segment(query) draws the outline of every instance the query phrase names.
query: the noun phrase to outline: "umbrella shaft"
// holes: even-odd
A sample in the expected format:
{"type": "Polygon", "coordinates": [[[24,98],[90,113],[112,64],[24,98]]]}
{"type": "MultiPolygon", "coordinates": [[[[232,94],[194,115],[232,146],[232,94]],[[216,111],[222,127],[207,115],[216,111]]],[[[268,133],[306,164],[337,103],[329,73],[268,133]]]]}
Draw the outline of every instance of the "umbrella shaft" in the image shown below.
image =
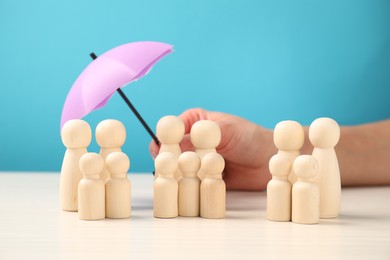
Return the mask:
{"type": "Polygon", "coordinates": [[[160,143],[158,139],[154,134],[153,132],[136,109],[132,104],[130,101],[120,88],[118,88],[117,91],[135,115],[152,138],[157,145],[160,146],[160,143]]]}

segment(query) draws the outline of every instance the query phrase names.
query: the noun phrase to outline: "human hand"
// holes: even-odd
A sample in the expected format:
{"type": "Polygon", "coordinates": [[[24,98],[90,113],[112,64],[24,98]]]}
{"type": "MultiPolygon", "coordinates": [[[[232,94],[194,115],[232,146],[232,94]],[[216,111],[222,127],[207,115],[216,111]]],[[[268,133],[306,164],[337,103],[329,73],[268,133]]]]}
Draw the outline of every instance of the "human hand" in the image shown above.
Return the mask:
{"type": "MultiPolygon", "coordinates": [[[[277,151],[273,143],[273,135],[272,131],[259,126],[243,118],[219,112],[213,112],[198,108],[190,109],[182,113],[179,117],[183,120],[185,127],[185,135],[180,145],[182,151],[195,151],[190,139],[190,131],[193,124],[200,120],[211,120],[217,123],[221,130],[221,141],[216,151],[223,156],[225,160],[224,180],[228,189],[235,190],[261,190],[265,189],[268,182],[271,178],[268,167],[268,162],[272,155],[276,153],[277,151]]],[[[154,158],[157,156],[159,148],[152,140],[149,147],[151,153],[154,158]]]]}

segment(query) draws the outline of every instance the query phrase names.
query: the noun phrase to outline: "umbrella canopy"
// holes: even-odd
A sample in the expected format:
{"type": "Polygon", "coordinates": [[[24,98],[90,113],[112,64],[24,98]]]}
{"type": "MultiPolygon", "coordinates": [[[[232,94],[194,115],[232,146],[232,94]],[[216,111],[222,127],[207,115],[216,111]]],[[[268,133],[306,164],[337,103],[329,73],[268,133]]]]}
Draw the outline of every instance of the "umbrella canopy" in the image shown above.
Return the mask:
{"type": "Polygon", "coordinates": [[[104,106],[112,95],[120,88],[131,82],[139,79],[148,73],[156,62],[166,55],[172,52],[173,45],[157,42],[134,42],[119,46],[106,52],[91,62],[83,72],[77,78],[68,94],[63,108],[61,120],[61,128],[68,120],[82,118],[91,112],[104,106]]]}

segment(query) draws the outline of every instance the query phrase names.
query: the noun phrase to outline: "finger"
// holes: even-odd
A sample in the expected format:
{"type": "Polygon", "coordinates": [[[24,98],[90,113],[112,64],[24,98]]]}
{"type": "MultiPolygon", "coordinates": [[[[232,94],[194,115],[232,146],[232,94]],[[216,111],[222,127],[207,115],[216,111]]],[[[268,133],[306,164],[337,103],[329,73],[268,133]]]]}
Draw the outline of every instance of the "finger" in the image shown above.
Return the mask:
{"type": "Polygon", "coordinates": [[[153,159],[156,158],[159,152],[159,146],[152,140],[149,145],[149,150],[151,155],[153,159]]]}
{"type": "Polygon", "coordinates": [[[182,152],[189,151],[194,151],[195,149],[190,139],[190,135],[188,134],[186,134],[180,144],[180,147],[182,152]]]}
{"type": "Polygon", "coordinates": [[[194,123],[200,120],[208,119],[207,118],[207,114],[209,113],[205,110],[200,108],[193,108],[185,111],[179,116],[182,120],[185,126],[185,132],[186,134],[190,133],[191,128],[194,123]]]}

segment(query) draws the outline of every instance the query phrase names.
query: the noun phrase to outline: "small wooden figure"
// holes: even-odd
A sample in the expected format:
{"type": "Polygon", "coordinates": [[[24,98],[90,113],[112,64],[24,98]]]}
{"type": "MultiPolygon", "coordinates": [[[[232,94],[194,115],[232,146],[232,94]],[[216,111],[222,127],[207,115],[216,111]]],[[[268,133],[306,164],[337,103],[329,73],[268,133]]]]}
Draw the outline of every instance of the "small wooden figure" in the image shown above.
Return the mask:
{"type": "Polygon", "coordinates": [[[200,212],[200,180],[197,176],[197,172],[199,171],[200,167],[200,159],[198,155],[194,152],[185,152],[180,155],[178,160],[179,164],[183,177],[179,181],[179,193],[178,198],[179,216],[183,216],[192,217],[199,216],[200,212]]]}
{"type": "Polygon", "coordinates": [[[226,209],[226,187],[225,183],[222,178],[222,173],[224,169],[225,165],[225,161],[221,155],[215,152],[212,152],[205,155],[201,161],[201,169],[205,172],[205,177],[201,183],[201,191],[200,189],[201,203],[200,216],[204,218],[209,218],[213,219],[220,218],[224,218],[226,209]]]}
{"type": "Polygon", "coordinates": [[[318,170],[318,164],[316,160],[313,156],[309,155],[301,155],[296,158],[293,164],[294,171],[297,176],[297,180],[294,184],[292,190],[292,220],[294,223],[305,224],[315,224],[319,222],[319,211],[320,195],[320,191],[317,185],[314,180],[316,174],[318,170]]]}
{"type": "Polygon", "coordinates": [[[61,134],[62,141],[67,149],[65,153],[61,169],[60,184],[60,200],[61,208],[66,211],[78,211],[78,184],[82,177],[82,174],[79,167],[79,161],[82,155],[87,154],[87,148],[91,141],[92,137],[91,129],[88,123],[82,120],[74,119],[66,122],[63,126],[61,134]]]}
{"type": "MultiPolygon", "coordinates": [[[[184,136],[185,131],[185,127],[183,122],[180,118],[176,116],[169,115],[161,118],[158,122],[156,126],[156,134],[161,144],[160,148],[159,153],[166,152],[170,152],[179,157],[181,153],[180,143],[184,136]]],[[[182,174],[179,168],[178,168],[174,175],[175,179],[177,180],[181,178],[182,174]]],[[[154,177],[157,177],[156,173],[154,177]]]]}
{"type": "Polygon", "coordinates": [[[83,174],[84,178],[80,182],[78,187],[79,201],[79,209],[78,211],[79,219],[84,220],[97,220],[105,218],[105,187],[104,183],[101,179],[101,174],[104,168],[104,161],[102,157],[98,154],[94,153],[87,153],[81,157],[80,162],[80,168],[83,174]]]}
{"type": "Polygon", "coordinates": [[[130,167],[130,161],[126,154],[119,152],[113,152],[107,156],[105,163],[106,167],[106,170],[108,170],[110,177],[105,183],[106,205],[106,218],[129,218],[131,215],[131,184],[127,177],[127,173],[130,167]]]}
{"type": "Polygon", "coordinates": [[[168,152],[163,152],[158,155],[155,160],[155,165],[156,173],[158,173],[157,177],[154,182],[154,217],[159,218],[173,218],[178,216],[178,183],[174,176],[178,166],[178,161],[177,156],[172,153],[168,152]]]}
{"type": "MultiPolygon", "coordinates": [[[[216,122],[209,120],[200,120],[193,124],[191,129],[190,134],[191,141],[195,148],[196,153],[198,154],[201,160],[206,154],[212,152],[216,152],[216,147],[220,144],[221,138],[221,132],[220,128],[216,122]]],[[[198,173],[198,177],[202,180],[204,179],[205,175],[202,171],[202,167],[198,173]]]]}
{"type": "Polygon", "coordinates": [[[309,128],[309,138],[314,148],[312,155],[318,160],[319,169],[316,181],[320,189],[320,218],[334,218],[338,216],[340,210],[341,188],[340,172],[336,153],[334,148],[338,142],[340,137],[340,128],[336,121],[330,118],[319,118],[312,122],[309,128]]]}
{"type": "Polygon", "coordinates": [[[272,175],[272,180],[270,180],[267,186],[267,219],[273,221],[291,221],[291,184],[289,180],[288,181],[288,176],[291,172],[292,164],[290,160],[290,157],[285,154],[276,154],[270,159],[269,164],[269,168],[272,175]]]}
{"type": "MultiPolygon", "coordinates": [[[[277,124],[274,129],[274,136],[273,138],[275,146],[279,149],[278,154],[285,154],[290,157],[290,161],[293,162],[296,157],[300,155],[300,150],[304,143],[304,130],[302,126],[297,121],[285,120],[287,121],[282,121],[277,124]]],[[[297,180],[292,167],[292,170],[288,179],[292,184],[297,180]]]]}
{"type": "MultiPolygon", "coordinates": [[[[115,152],[122,152],[121,148],[124,144],[126,139],[126,130],[124,125],[120,121],[112,119],[108,119],[102,121],[97,125],[95,133],[96,137],[96,141],[101,148],[100,152],[99,154],[103,157],[104,161],[110,153],[115,152]]],[[[104,169],[101,177],[104,182],[109,178],[108,170],[104,169]]]]}

